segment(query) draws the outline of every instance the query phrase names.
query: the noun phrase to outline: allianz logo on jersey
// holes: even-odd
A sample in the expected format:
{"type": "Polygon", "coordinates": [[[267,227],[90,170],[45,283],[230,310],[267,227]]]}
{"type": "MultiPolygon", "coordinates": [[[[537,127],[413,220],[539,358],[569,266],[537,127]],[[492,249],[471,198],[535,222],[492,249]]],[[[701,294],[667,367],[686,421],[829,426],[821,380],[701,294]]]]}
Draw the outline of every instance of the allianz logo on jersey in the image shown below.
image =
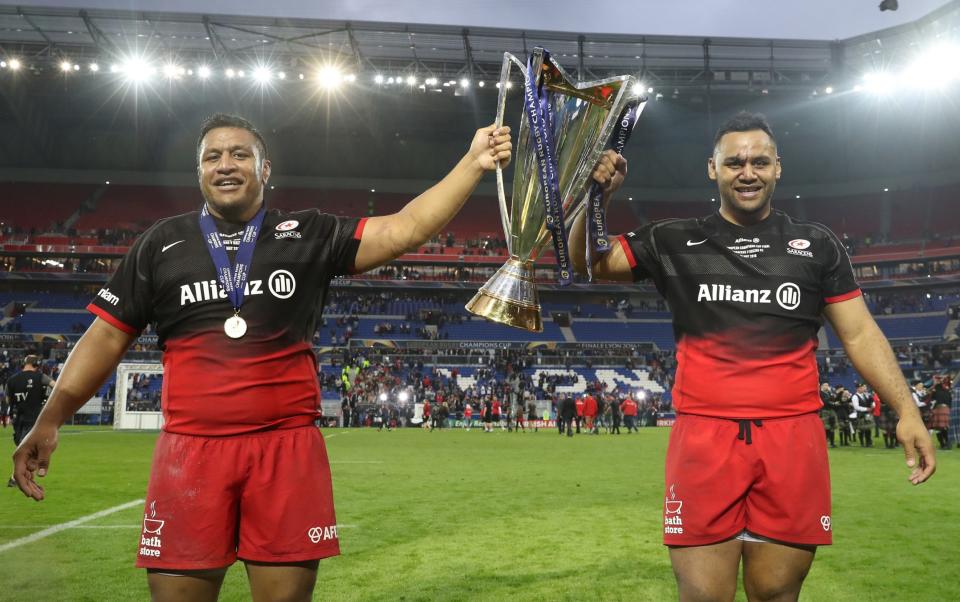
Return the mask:
{"type": "Polygon", "coordinates": [[[801,297],[799,286],[791,282],[787,282],[780,285],[775,292],[770,289],[744,289],[722,284],[699,284],[697,302],[727,302],[751,304],[771,304],[775,302],[785,310],[794,310],[799,306],[801,297]]]}
{"type": "MultiPolygon", "coordinates": [[[[221,288],[216,280],[202,280],[180,286],[180,303],[181,307],[198,302],[216,300],[227,299],[226,292],[221,288]]],[[[293,296],[296,289],[296,280],[292,273],[286,270],[275,270],[266,281],[268,292],[278,299],[287,299],[293,296]]],[[[244,297],[251,297],[265,294],[264,280],[251,280],[244,286],[244,297]]]]}

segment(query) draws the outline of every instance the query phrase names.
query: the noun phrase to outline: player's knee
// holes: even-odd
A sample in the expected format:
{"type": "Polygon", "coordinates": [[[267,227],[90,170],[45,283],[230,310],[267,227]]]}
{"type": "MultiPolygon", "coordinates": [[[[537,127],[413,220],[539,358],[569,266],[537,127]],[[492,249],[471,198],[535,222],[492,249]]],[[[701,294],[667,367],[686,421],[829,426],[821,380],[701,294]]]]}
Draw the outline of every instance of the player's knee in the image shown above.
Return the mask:
{"type": "Polygon", "coordinates": [[[744,586],[748,599],[752,602],[773,602],[797,600],[804,579],[809,569],[806,569],[798,573],[789,575],[777,572],[758,575],[746,575],[744,579],[744,586]]]}

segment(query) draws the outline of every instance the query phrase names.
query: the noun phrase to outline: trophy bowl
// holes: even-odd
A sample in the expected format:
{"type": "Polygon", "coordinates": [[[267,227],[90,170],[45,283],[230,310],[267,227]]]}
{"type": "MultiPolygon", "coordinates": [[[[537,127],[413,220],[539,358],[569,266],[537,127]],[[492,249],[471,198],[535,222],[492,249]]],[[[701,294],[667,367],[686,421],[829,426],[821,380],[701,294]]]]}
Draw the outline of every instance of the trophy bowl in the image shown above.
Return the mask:
{"type": "Polygon", "coordinates": [[[592,170],[612,138],[615,128],[627,109],[643,105],[635,77],[626,75],[588,82],[576,82],[553,59],[547,50],[537,47],[533,51],[526,66],[511,53],[504,53],[500,79],[496,124],[502,126],[507,98],[508,82],[515,78],[515,70],[522,74],[524,83],[524,113],[516,140],[511,202],[507,207],[502,170],[497,168],[497,190],[501,219],[510,258],[480,289],[466,306],[467,311],[495,322],[533,332],[543,332],[542,316],[533,266],[548,242],[553,241],[561,286],[572,281],[572,270],[567,253],[566,231],[585,208],[592,170]]]}

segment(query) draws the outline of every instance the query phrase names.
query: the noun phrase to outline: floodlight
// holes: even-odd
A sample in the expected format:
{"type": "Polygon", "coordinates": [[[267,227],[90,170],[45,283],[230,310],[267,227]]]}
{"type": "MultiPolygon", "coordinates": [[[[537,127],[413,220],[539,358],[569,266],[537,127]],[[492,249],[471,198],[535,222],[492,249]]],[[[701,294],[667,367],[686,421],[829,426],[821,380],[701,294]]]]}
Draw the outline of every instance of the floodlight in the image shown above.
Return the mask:
{"type": "Polygon", "coordinates": [[[434,86],[436,85],[438,80],[436,78],[430,77],[432,78],[427,78],[424,83],[428,86],[434,86]]]}
{"type": "Polygon", "coordinates": [[[89,70],[92,72],[98,72],[100,68],[98,64],[96,63],[91,63],[89,66],[89,70]]]}
{"type": "Polygon", "coordinates": [[[410,86],[414,86],[417,82],[417,81],[416,77],[411,75],[406,78],[406,83],[410,86]]]}
{"type": "Polygon", "coordinates": [[[470,80],[466,78],[464,78],[460,80],[460,86],[464,88],[468,88],[470,85],[470,80]]]}
{"type": "Polygon", "coordinates": [[[151,75],[157,71],[152,67],[141,57],[133,57],[124,62],[119,71],[123,73],[127,79],[136,83],[145,81],[151,75]]]}
{"type": "Polygon", "coordinates": [[[345,81],[352,83],[356,81],[356,75],[352,73],[348,73],[344,78],[345,81]]]}
{"type": "Polygon", "coordinates": [[[165,64],[162,71],[165,77],[169,79],[173,79],[178,77],[178,66],[172,63],[167,63],[169,64],[165,64]]]}
{"type": "Polygon", "coordinates": [[[225,70],[225,74],[228,79],[232,79],[232,78],[236,77],[236,72],[233,68],[229,68],[225,70]]]}
{"type": "Polygon", "coordinates": [[[382,74],[376,74],[374,77],[374,82],[377,84],[381,84],[384,82],[384,78],[382,74]]]}
{"type": "Polygon", "coordinates": [[[389,77],[387,81],[388,84],[392,84],[395,83],[395,78],[393,77],[389,77]]]}
{"type": "Polygon", "coordinates": [[[286,73],[282,71],[277,74],[278,79],[283,80],[287,79],[286,78],[286,73]]]}
{"type": "Polygon", "coordinates": [[[631,92],[635,95],[640,96],[643,92],[643,84],[638,82],[633,85],[631,89],[631,92]]]}
{"type": "Polygon", "coordinates": [[[0,68],[6,68],[7,66],[7,62],[2,60],[0,60],[0,68]]]}
{"type": "MultiPolygon", "coordinates": [[[[409,395],[407,391],[401,391],[398,396],[399,401],[404,402],[405,402],[409,399],[409,395]]],[[[929,299],[929,294],[928,297],[929,299]]]]}
{"type": "Polygon", "coordinates": [[[513,85],[513,82],[509,81],[506,84],[506,88],[508,89],[512,89],[513,85]]]}
{"type": "Polygon", "coordinates": [[[205,79],[211,76],[211,70],[207,65],[202,65],[197,69],[197,74],[201,79],[205,79]]]}
{"type": "Polygon", "coordinates": [[[834,92],[834,88],[831,86],[827,86],[824,91],[825,91],[826,94],[831,94],[834,92]]]}
{"type": "Polygon", "coordinates": [[[253,77],[258,83],[265,84],[269,82],[272,79],[273,75],[269,68],[265,66],[259,66],[254,69],[253,73],[253,77]]]}
{"type": "Polygon", "coordinates": [[[485,86],[485,82],[483,81],[479,81],[478,83],[478,87],[482,87],[481,88],[485,86]]]}
{"type": "Polygon", "coordinates": [[[343,78],[343,77],[338,68],[334,66],[325,66],[317,74],[319,85],[323,88],[330,89],[334,89],[339,86],[343,78]]]}
{"type": "Polygon", "coordinates": [[[68,61],[64,61],[60,63],[60,67],[63,72],[68,72],[72,70],[72,64],[68,61]]]}
{"type": "Polygon", "coordinates": [[[380,401],[385,402],[387,399],[387,394],[385,393],[381,393],[379,397],[380,401]]]}
{"type": "Polygon", "coordinates": [[[880,95],[886,95],[892,93],[895,87],[895,81],[893,76],[888,72],[877,72],[869,73],[864,76],[864,88],[871,92],[880,95]]]}
{"type": "Polygon", "coordinates": [[[9,68],[14,71],[16,71],[20,69],[22,65],[21,62],[17,59],[11,59],[8,64],[9,68]]]}
{"type": "Polygon", "coordinates": [[[938,89],[944,87],[960,76],[960,66],[956,65],[960,57],[960,48],[952,44],[938,44],[925,52],[905,70],[905,79],[912,85],[916,87],[938,89]]]}

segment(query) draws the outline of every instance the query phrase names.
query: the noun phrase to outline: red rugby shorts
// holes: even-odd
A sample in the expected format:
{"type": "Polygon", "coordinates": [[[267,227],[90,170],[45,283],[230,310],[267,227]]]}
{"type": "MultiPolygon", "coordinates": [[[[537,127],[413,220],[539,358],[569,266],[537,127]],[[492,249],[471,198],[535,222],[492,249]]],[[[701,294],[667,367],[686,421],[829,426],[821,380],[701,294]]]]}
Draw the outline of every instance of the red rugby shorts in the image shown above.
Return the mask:
{"type": "Polygon", "coordinates": [[[338,555],[339,549],[329,464],[323,439],[318,429],[308,426],[239,436],[206,437],[161,432],[155,450],[136,565],[142,568],[198,570],[226,567],[238,559],[270,563],[298,562],[338,555]]]}
{"type": "Polygon", "coordinates": [[[705,417],[687,414],[679,414],[672,430],[667,454],[665,475],[664,544],[674,546],[708,545],[735,537],[743,532],[787,543],[828,546],[832,541],[829,469],[823,425],[816,413],[785,418],[765,419],[759,427],[755,422],[705,417]]]}

